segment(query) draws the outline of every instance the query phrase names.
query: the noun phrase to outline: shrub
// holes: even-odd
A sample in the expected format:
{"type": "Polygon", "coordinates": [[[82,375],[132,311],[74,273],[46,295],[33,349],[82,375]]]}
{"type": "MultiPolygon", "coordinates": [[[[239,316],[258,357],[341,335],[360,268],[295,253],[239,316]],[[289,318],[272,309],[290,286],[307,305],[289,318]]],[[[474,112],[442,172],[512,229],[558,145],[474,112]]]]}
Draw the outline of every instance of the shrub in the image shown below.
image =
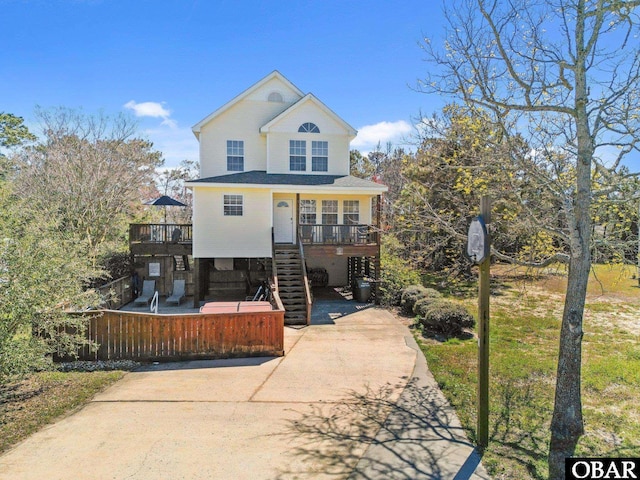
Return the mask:
{"type": "Polygon", "coordinates": [[[420,298],[418,298],[414,305],[412,310],[413,314],[421,317],[425,317],[424,316],[428,307],[435,301],[441,298],[442,294],[436,290],[429,288],[428,287],[420,298]]]}
{"type": "Polygon", "coordinates": [[[442,299],[438,299],[431,302],[425,309],[424,317],[419,318],[419,324],[425,333],[430,332],[441,333],[448,336],[456,336],[461,334],[464,328],[472,328],[475,324],[475,319],[464,307],[451,301],[442,299]]]}
{"type": "Polygon", "coordinates": [[[402,290],[401,293],[400,305],[402,313],[408,315],[412,314],[415,303],[420,299],[425,297],[427,288],[421,285],[410,285],[402,290]]]}
{"type": "Polygon", "coordinates": [[[399,305],[401,300],[401,294],[403,289],[411,285],[420,283],[420,277],[417,271],[412,269],[408,261],[400,256],[394,243],[398,242],[389,235],[384,235],[383,238],[381,257],[381,265],[380,302],[384,305],[399,305]]]}

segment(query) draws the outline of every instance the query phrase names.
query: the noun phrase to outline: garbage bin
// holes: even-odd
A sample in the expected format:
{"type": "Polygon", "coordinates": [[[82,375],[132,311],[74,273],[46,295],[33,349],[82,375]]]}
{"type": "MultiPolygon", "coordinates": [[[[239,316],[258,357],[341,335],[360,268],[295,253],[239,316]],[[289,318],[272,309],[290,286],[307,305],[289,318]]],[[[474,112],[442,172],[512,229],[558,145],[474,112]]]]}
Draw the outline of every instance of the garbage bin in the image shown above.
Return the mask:
{"type": "Polygon", "coordinates": [[[371,294],[371,287],[370,282],[362,278],[356,278],[353,288],[353,295],[355,300],[363,303],[367,302],[371,294]]]}

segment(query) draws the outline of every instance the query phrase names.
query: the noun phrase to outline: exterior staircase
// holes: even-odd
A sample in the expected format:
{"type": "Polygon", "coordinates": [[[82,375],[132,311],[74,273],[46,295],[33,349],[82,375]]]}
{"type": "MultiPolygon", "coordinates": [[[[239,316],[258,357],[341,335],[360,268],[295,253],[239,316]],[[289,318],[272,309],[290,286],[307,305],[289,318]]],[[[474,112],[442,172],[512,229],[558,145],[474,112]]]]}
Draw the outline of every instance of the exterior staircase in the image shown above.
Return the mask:
{"type": "Polygon", "coordinates": [[[285,324],[290,325],[307,325],[307,310],[302,262],[297,245],[276,245],[274,250],[275,254],[274,262],[276,267],[278,282],[278,292],[283,304],[285,308],[285,324]]]}

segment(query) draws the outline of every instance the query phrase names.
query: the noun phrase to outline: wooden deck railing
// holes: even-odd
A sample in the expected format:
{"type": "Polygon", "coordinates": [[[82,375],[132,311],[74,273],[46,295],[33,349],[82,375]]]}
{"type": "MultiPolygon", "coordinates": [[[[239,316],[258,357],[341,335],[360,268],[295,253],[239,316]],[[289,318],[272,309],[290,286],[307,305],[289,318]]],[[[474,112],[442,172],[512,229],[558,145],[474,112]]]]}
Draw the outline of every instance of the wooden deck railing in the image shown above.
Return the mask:
{"type": "Polygon", "coordinates": [[[300,236],[302,243],[307,244],[330,245],[374,245],[378,243],[378,232],[376,228],[370,225],[352,225],[320,224],[312,225],[300,225],[300,236]]]}
{"type": "Polygon", "coordinates": [[[87,338],[100,346],[94,353],[86,346],[79,354],[81,360],[105,360],[128,359],[137,361],[168,360],[174,361],[200,359],[264,356],[284,356],[284,310],[245,313],[185,314],[166,315],[104,310],[88,320],[87,338]]]}
{"type": "Polygon", "coordinates": [[[129,229],[129,243],[192,243],[193,237],[192,224],[130,224],[129,229]]]}
{"type": "Polygon", "coordinates": [[[311,321],[311,317],[312,307],[313,301],[310,288],[310,283],[308,277],[306,266],[306,262],[304,254],[304,250],[302,241],[299,241],[298,243],[300,259],[301,259],[301,266],[303,275],[303,279],[305,295],[306,311],[306,315],[307,325],[310,325],[311,321]]]}
{"type": "Polygon", "coordinates": [[[102,307],[110,309],[118,309],[133,300],[133,292],[131,286],[131,276],[124,276],[98,288],[98,290],[104,300],[102,307]]]}

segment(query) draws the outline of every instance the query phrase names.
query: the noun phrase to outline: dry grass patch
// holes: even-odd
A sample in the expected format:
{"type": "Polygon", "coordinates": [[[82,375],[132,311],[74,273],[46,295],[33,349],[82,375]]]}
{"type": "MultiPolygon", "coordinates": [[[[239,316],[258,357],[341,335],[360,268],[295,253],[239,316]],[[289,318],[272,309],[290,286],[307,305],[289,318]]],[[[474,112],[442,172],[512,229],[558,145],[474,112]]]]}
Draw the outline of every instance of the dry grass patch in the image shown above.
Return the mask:
{"type": "MultiPolygon", "coordinates": [[[[566,277],[560,268],[539,272],[498,266],[492,269],[492,284],[490,340],[490,443],[483,460],[494,479],[546,479],[550,420],[553,406],[560,323],[563,307],[566,277]]],[[[640,289],[632,276],[634,269],[620,267],[596,266],[590,280],[584,323],[583,362],[583,406],[585,422],[585,433],[578,446],[578,456],[599,456],[640,457],[640,289]]],[[[477,345],[475,340],[442,342],[422,341],[422,347],[430,368],[442,389],[456,410],[471,439],[475,441],[477,345]]],[[[477,299],[473,296],[464,300],[471,312],[477,308],[477,299]]]]}
{"type": "Polygon", "coordinates": [[[96,372],[42,372],[34,374],[21,381],[8,384],[0,385],[0,453],[5,451],[31,434],[60,417],[73,411],[91,399],[94,395],[113,383],[122,378],[125,372],[121,371],[98,371],[96,372]]]}

